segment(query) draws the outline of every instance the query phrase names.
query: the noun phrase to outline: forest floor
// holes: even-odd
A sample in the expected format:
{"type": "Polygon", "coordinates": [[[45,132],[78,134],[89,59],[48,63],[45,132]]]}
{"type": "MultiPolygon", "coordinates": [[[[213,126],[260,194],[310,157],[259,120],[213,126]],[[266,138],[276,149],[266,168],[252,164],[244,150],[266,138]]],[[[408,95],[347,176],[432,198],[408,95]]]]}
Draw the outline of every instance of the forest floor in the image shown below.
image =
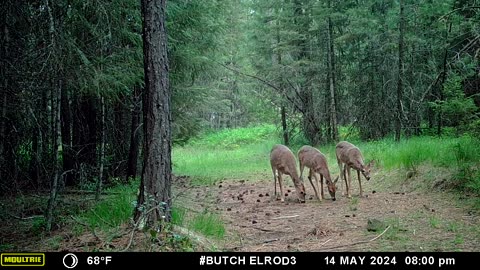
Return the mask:
{"type": "MultiPolygon", "coordinates": [[[[309,182],[305,183],[307,203],[298,203],[290,177],[284,177],[286,198],[285,203],[274,199],[273,178],[266,172],[260,173],[256,179],[226,179],[210,186],[191,185],[189,177],[177,177],[173,188],[177,207],[184,207],[188,213],[213,213],[219,217],[225,228],[225,235],[220,238],[204,238],[219,251],[480,251],[480,216],[478,208],[472,206],[473,198],[455,193],[441,191],[441,180],[434,181],[436,188],[422,189],[417,187],[423,180],[421,174],[407,180],[393,181],[389,178],[398,178],[400,172],[376,173],[369,182],[363,179],[364,197],[358,197],[358,180],[352,179],[353,190],[351,199],[342,196],[342,185],[338,181],[337,200],[333,202],[327,192],[322,202],[317,201],[309,182]],[[375,231],[367,231],[368,220],[377,220],[381,223],[375,231]]],[[[24,205],[22,213],[7,209],[8,200],[1,200],[3,211],[10,211],[8,216],[3,215],[0,230],[3,251],[120,251],[126,248],[131,251],[176,251],[175,245],[165,249],[150,241],[148,233],[136,233],[132,240],[131,227],[125,223],[111,230],[92,229],[72,215],[67,215],[50,234],[41,233],[43,223],[35,221],[42,211],[43,202],[24,205]]],[[[79,208],[88,209],[93,202],[84,195],[64,195],[62,201],[79,208]]],[[[213,250],[200,244],[193,250],[213,250]]],[[[41,196],[35,195],[29,199],[40,200],[41,196]]],[[[442,177],[442,171],[434,177],[442,177]]]]}
{"type": "Polygon", "coordinates": [[[212,187],[189,187],[182,201],[189,201],[188,205],[196,205],[200,212],[205,210],[217,212],[225,222],[227,234],[218,244],[219,249],[231,251],[418,251],[480,251],[480,217],[478,211],[470,207],[466,203],[470,198],[440,191],[418,191],[414,182],[423,180],[415,177],[401,184],[385,185],[388,175],[377,174],[368,182],[363,179],[364,194],[362,198],[358,197],[358,181],[352,177],[353,192],[351,200],[343,195],[339,180],[336,201],[332,201],[326,190],[324,200],[320,203],[314,196],[313,190],[308,180],[305,184],[307,199],[306,203],[297,202],[294,188],[289,177],[284,178],[285,183],[291,183],[284,190],[287,196],[284,203],[274,199],[273,178],[266,175],[261,176],[263,181],[251,181],[244,179],[222,181],[212,187]],[[381,221],[375,231],[367,231],[369,220],[381,221]]]}

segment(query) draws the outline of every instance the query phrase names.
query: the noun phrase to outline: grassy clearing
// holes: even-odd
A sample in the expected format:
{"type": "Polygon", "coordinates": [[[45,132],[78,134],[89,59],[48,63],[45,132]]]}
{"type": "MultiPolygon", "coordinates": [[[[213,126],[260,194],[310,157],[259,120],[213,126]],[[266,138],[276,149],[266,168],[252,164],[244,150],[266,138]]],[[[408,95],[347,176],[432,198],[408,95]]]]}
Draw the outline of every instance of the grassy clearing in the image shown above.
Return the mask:
{"type": "Polygon", "coordinates": [[[173,169],[175,174],[180,175],[188,175],[193,177],[193,184],[206,185],[210,185],[221,179],[228,178],[228,179],[251,178],[259,174],[270,171],[268,157],[272,145],[278,142],[276,138],[276,130],[274,126],[268,125],[260,127],[243,128],[221,131],[222,132],[207,135],[182,147],[175,147],[173,150],[173,169]]]}
{"type": "MultiPolygon", "coordinates": [[[[263,125],[265,126],[223,130],[217,133],[207,134],[182,147],[174,147],[173,154],[174,173],[192,176],[194,184],[203,185],[210,185],[221,179],[261,179],[270,177],[269,153],[273,145],[281,142],[278,131],[273,125],[263,125]]],[[[454,176],[450,181],[449,186],[455,187],[460,190],[480,194],[480,171],[477,167],[480,163],[480,143],[478,139],[467,136],[461,137],[435,137],[427,136],[405,139],[398,143],[391,138],[369,142],[355,141],[355,130],[350,128],[341,128],[340,132],[342,137],[349,135],[353,143],[361,149],[367,162],[373,159],[377,161],[377,168],[382,168],[388,171],[394,169],[416,172],[420,166],[424,165],[429,167],[446,168],[452,171],[454,176]]],[[[338,174],[338,168],[335,155],[335,143],[326,145],[317,146],[327,157],[331,173],[338,174]]],[[[290,147],[294,153],[303,145],[299,144],[290,147]]]]}

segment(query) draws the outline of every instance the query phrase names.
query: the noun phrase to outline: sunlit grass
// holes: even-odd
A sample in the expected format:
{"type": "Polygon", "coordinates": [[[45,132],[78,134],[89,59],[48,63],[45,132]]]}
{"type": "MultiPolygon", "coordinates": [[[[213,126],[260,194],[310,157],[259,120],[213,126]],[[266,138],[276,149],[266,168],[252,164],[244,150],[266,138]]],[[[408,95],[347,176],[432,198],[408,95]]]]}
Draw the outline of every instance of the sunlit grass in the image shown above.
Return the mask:
{"type": "Polygon", "coordinates": [[[238,133],[233,130],[223,131],[219,134],[212,134],[205,137],[183,147],[179,146],[173,149],[173,169],[175,174],[193,176],[193,184],[213,184],[215,181],[226,178],[231,179],[247,179],[255,177],[260,173],[271,172],[269,161],[269,154],[273,145],[279,142],[276,136],[276,129],[272,126],[267,126],[262,128],[255,127],[238,129],[238,133]],[[245,142],[241,145],[237,143],[245,142]]]}
{"type": "MultiPolygon", "coordinates": [[[[230,129],[208,134],[182,147],[174,147],[173,154],[173,166],[175,174],[192,176],[194,184],[210,185],[221,179],[235,179],[258,180],[259,175],[266,177],[271,174],[269,155],[272,146],[281,142],[280,134],[274,126],[270,125],[235,129],[230,129]]],[[[436,137],[428,136],[405,138],[396,143],[392,138],[387,138],[377,141],[365,142],[359,141],[349,128],[340,128],[341,134],[353,134],[352,141],[363,153],[366,162],[373,160],[377,162],[377,167],[387,171],[393,169],[417,170],[419,165],[428,165],[434,167],[440,167],[451,168],[458,172],[457,179],[451,181],[459,181],[461,187],[480,194],[480,174],[477,168],[480,161],[480,144],[478,139],[466,136],[462,137],[436,137]]],[[[325,154],[332,174],[338,174],[339,171],[335,154],[335,143],[316,146],[321,152],[325,154]]],[[[290,147],[295,154],[303,143],[297,143],[290,147]]]]}

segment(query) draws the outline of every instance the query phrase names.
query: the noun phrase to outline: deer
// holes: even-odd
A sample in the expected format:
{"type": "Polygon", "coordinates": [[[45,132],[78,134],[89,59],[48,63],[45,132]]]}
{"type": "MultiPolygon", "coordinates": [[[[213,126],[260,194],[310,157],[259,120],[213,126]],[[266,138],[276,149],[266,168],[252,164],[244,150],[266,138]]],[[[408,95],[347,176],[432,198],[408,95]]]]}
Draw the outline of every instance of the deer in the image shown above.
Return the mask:
{"type": "Polygon", "coordinates": [[[276,185],[277,179],[279,184],[281,196],[281,202],[285,202],[285,193],[283,192],[282,181],[282,174],[289,175],[293,182],[295,187],[298,199],[301,203],[305,203],[305,190],[304,186],[303,181],[299,178],[297,170],[295,157],[291,150],[285,145],[277,144],[272,149],[270,155],[270,161],[274,179],[275,198],[277,198],[277,187],[276,185]]]}
{"type": "Polygon", "coordinates": [[[371,169],[374,164],[374,160],[371,161],[365,166],[363,156],[358,147],[346,141],[340,141],[336,146],[336,155],[337,161],[340,171],[340,177],[344,179],[348,198],[351,198],[351,176],[350,169],[352,168],[357,171],[358,178],[360,191],[360,197],[363,197],[363,191],[361,183],[361,178],[360,173],[369,181],[371,177],[370,176],[371,169]],[[348,184],[347,180],[346,173],[348,174],[348,184]]]}
{"type": "Polygon", "coordinates": [[[316,196],[319,201],[321,201],[324,199],[323,178],[325,178],[329,193],[333,201],[337,200],[335,196],[336,190],[336,184],[338,180],[338,175],[334,181],[332,181],[330,173],[325,155],[315,148],[307,145],[305,145],[298,150],[298,155],[300,170],[300,179],[303,179],[303,172],[305,167],[310,168],[308,177],[309,181],[313,188],[316,196]],[[320,175],[320,186],[318,182],[317,173],[320,175]],[[312,181],[312,175],[315,179],[316,187],[312,181]],[[317,191],[320,187],[320,197],[317,191]]]}

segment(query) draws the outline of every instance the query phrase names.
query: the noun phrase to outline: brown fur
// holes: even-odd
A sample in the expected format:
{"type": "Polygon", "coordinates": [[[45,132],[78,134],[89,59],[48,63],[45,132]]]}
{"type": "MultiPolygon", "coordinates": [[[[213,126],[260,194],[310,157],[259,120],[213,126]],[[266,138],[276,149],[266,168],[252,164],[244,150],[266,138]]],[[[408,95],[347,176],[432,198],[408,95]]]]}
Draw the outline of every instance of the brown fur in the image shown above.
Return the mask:
{"type": "Polygon", "coordinates": [[[297,172],[295,156],[289,148],[283,145],[278,144],[273,147],[270,154],[270,161],[273,174],[274,178],[275,192],[275,196],[277,196],[276,187],[277,179],[279,184],[281,195],[281,201],[284,202],[285,193],[283,192],[282,179],[282,174],[288,175],[291,177],[295,187],[298,198],[301,202],[305,202],[305,189],[303,183],[299,177],[297,172]]]}
{"type": "Polygon", "coordinates": [[[316,196],[320,201],[324,198],[323,181],[325,177],[329,193],[333,200],[336,200],[335,195],[336,189],[335,184],[338,180],[338,176],[335,181],[332,181],[326,158],[319,150],[313,147],[309,146],[303,146],[298,152],[298,156],[300,168],[300,178],[303,179],[303,173],[304,167],[310,168],[308,178],[314,190],[316,196]],[[320,176],[320,186],[318,183],[317,172],[320,176]],[[315,179],[316,187],[312,181],[312,175],[315,179]],[[317,191],[320,187],[320,190],[321,196],[319,196],[317,191]]]}
{"type": "Polygon", "coordinates": [[[359,149],[354,145],[346,141],[342,141],[337,144],[336,149],[336,153],[337,161],[340,171],[340,176],[344,179],[346,188],[347,197],[351,198],[351,178],[350,169],[352,168],[357,171],[358,178],[360,190],[360,197],[364,196],[361,183],[360,173],[362,173],[367,180],[370,180],[370,174],[371,168],[374,163],[373,161],[366,165],[364,163],[363,155],[359,149]],[[347,180],[346,173],[348,174],[348,184],[347,180]],[[344,165],[342,168],[342,163],[344,165]]]}

